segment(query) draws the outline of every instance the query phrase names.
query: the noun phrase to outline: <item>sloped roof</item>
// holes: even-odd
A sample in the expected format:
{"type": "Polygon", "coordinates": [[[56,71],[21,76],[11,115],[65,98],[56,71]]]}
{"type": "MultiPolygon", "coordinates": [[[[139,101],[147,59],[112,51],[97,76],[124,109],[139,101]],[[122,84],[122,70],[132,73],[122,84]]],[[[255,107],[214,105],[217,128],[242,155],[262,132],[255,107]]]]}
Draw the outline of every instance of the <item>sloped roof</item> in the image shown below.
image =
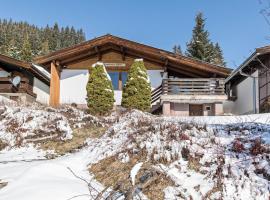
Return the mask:
{"type": "Polygon", "coordinates": [[[188,57],[181,55],[177,55],[171,52],[160,49],[125,39],[108,34],[103,36],[96,38],[71,47],[62,49],[46,55],[38,57],[33,61],[36,63],[44,66],[48,66],[53,61],[59,61],[62,66],[68,65],[69,63],[73,63],[78,61],[88,56],[101,53],[106,50],[106,51],[111,50],[118,51],[126,55],[130,55],[137,56],[137,58],[142,58],[149,61],[158,63],[169,68],[174,69],[186,70],[192,73],[198,73],[196,74],[204,73],[215,74],[221,77],[226,77],[231,73],[231,69],[219,66],[188,57]]]}
{"type": "Polygon", "coordinates": [[[50,78],[45,74],[41,71],[34,67],[33,66],[31,63],[26,62],[16,59],[0,54],[0,66],[8,69],[9,68],[15,68],[19,70],[25,70],[29,72],[39,79],[46,83],[48,86],[50,83],[50,78]]]}
{"type": "Polygon", "coordinates": [[[257,66],[261,66],[261,62],[260,58],[263,58],[263,56],[268,56],[270,53],[270,45],[267,46],[256,48],[254,52],[239,66],[234,70],[233,71],[227,79],[225,80],[226,84],[230,82],[234,82],[238,83],[246,79],[248,77],[240,75],[240,71],[246,71],[251,67],[257,66]],[[260,65],[255,65],[256,63],[260,63],[260,65]]]}

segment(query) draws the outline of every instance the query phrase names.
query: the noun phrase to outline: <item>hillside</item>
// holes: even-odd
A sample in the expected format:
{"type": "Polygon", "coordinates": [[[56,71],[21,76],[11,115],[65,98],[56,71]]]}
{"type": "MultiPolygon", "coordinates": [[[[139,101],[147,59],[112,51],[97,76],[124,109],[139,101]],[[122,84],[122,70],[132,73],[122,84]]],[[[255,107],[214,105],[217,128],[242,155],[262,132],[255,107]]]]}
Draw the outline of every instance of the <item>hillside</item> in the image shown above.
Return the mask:
{"type": "Polygon", "coordinates": [[[30,24],[26,22],[17,22],[10,20],[0,19],[0,53],[18,59],[26,61],[31,61],[33,57],[44,54],[67,47],[69,47],[82,42],[85,41],[85,34],[82,29],[77,30],[72,26],[61,27],[56,23],[52,26],[40,27],[30,24]]]}
{"type": "Polygon", "coordinates": [[[242,116],[168,118],[155,116],[134,110],[132,111],[120,110],[107,117],[98,118],[71,107],[64,107],[60,109],[54,109],[35,105],[20,107],[10,102],[0,107],[0,189],[0,199],[10,200],[49,199],[65,200],[70,199],[202,199],[257,199],[268,200],[270,196],[270,114],[266,114],[242,116]]]}

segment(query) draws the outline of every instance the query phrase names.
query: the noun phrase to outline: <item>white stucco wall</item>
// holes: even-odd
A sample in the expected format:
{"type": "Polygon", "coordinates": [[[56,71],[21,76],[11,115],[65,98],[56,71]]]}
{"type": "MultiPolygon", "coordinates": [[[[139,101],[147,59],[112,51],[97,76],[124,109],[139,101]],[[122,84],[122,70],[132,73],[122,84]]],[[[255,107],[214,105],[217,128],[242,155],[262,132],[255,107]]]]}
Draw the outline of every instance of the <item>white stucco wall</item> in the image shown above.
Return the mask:
{"type": "Polygon", "coordinates": [[[162,78],[160,72],[164,71],[162,70],[147,70],[147,74],[148,73],[151,84],[152,89],[156,88],[161,85],[162,82],[162,78]]]}
{"type": "Polygon", "coordinates": [[[88,79],[88,70],[73,70],[65,69],[61,72],[60,85],[60,103],[63,104],[69,104],[73,103],[80,104],[86,104],[86,97],[87,95],[86,90],[86,86],[88,79]]]}
{"type": "MultiPolygon", "coordinates": [[[[226,101],[224,104],[224,111],[225,113],[240,114],[248,114],[253,113],[254,108],[253,103],[254,105],[253,98],[253,78],[248,77],[243,81],[239,83],[236,87],[237,87],[237,99],[234,101],[226,101]]],[[[256,77],[256,103],[257,113],[259,110],[259,93],[258,80],[256,77]]],[[[257,77],[258,77],[258,71],[257,71],[253,73],[252,76],[257,77]]]]}
{"type": "Polygon", "coordinates": [[[36,101],[41,103],[44,104],[48,105],[49,104],[50,90],[49,86],[44,83],[35,77],[34,76],[33,92],[37,95],[36,100],[36,101]]]}
{"type": "MultiPolygon", "coordinates": [[[[63,104],[69,104],[73,103],[80,104],[86,104],[86,97],[87,95],[86,90],[86,86],[88,79],[88,70],[77,70],[65,69],[61,72],[60,87],[60,103],[63,104]]],[[[162,80],[161,76],[160,74],[161,70],[148,70],[148,74],[150,79],[152,89],[157,87],[161,84],[162,80]]],[[[118,90],[114,90],[115,104],[117,105],[121,105],[122,91],[118,90]]]]}

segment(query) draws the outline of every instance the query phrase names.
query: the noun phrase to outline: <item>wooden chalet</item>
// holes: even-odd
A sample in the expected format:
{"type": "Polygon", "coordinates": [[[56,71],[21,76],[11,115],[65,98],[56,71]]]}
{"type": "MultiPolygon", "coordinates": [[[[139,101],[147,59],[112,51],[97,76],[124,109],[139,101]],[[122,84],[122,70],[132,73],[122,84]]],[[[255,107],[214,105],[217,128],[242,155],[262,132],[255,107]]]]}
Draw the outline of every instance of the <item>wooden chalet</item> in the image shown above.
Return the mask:
{"type": "Polygon", "coordinates": [[[209,115],[222,114],[222,103],[227,98],[224,93],[224,80],[230,73],[230,69],[211,64],[156,48],[118,37],[109,34],[91,40],[72,47],[66,48],[35,59],[35,63],[42,66],[51,73],[50,88],[50,105],[55,106],[62,104],[66,104],[75,103],[81,105],[85,105],[86,92],[85,88],[88,78],[88,69],[95,63],[99,61],[104,63],[108,72],[112,79],[115,92],[116,104],[121,104],[121,91],[126,80],[127,76],[127,72],[135,59],[139,58],[143,59],[150,78],[152,89],[152,98],[153,112],[163,112],[164,115],[209,115]]]}

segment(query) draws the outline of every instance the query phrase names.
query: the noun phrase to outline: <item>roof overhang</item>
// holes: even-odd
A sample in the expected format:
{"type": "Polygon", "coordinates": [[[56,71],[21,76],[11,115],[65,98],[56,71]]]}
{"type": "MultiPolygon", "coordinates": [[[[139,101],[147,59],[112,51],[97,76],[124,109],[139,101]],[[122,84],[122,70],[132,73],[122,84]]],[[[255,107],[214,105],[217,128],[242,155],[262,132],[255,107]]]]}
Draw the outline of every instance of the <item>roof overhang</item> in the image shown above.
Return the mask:
{"type": "Polygon", "coordinates": [[[30,73],[35,77],[36,77],[48,85],[50,85],[50,77],[47,76],[44,72],[40,70],[35,67],[30,63],[18,60],[4,55],[0,54],[0,67],[7,70],[7,71],[11,70],[15,70],[26,71],[30,73]]]}
{"type": "Polygon", "coordinates": [[[177,55],[171,52],[149,46],[128,40],[118,37],[110,35],[106,35],[99,37],[83,43],[51,53],[47,55],[38,57],[34,61],[35,63],[43,66],[49,68],[51,62],[58,62],[62,68],[66,66],[94,56],[99,57],[104,53],[109,51],[113,51],[123,54],[123,60],[125,56],[128,55],[134,58],[142,58],[147,61],[153,63],[160,65],[171,70],[176,70],[185,72],[187,74],[193,75],[196,77],[203,77],[207,76],[212,77],[213,75],[224,78],[228,77],[231,71],[230,69],[208,63],[195,59],[180,55],[177,55]]]}
{"type": "Polygon", "coordinates": [[[270,53],[270,46],[264,46],[266,47],[256,48],[255,50],[239,67],[234,70],[228,78],[226,78],[225,83],[226,84],[236,81],[237,83],[242,81],[246,79],[247,77],[246,75],[244,76],[242,75],[247,73],[244,72],[246,71],[252,66],[253,66],[254,62],[260,62],[260,60],[259,58],[265,55],[270,53]]]}

